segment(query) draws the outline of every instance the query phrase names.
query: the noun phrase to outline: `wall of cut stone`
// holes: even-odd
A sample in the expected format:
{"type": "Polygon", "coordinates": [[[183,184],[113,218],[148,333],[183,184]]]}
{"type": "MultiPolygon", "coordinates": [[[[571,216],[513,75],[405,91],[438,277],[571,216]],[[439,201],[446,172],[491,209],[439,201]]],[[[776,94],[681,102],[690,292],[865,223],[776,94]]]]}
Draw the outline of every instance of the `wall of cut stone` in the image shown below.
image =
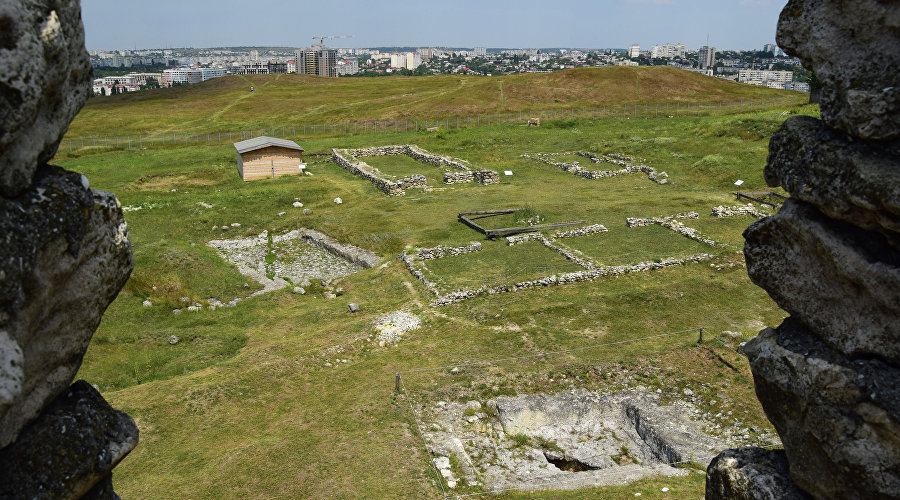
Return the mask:
{"type": "Polygon", "coordinates": [[[79,2],[40,0],[28,2],[10,1],[0,3],[3,45],[0,49],[0,230],[0,342],[0,498],[111,498],[111,469],[137,445],[138,431],[131,417],[110,407],[95,388],[82,381],[72,384],[90,340],[105,311],[129,277],[133,265],[128,230],[118,201],[113,194],[91,189],[87,177],[48,164],[68,126],[85,101],[90,90],[91,67],[85,47],[79,2]]]}
{"type": "Polygon", "coordinates": [[[900,255],[900,84],[896,69],[900,64],[900,2],[882,0],[834,1],[790,0],[779,16],[778,44],[816,73],[823,86],[820,105],[822,120],[804,116],[790,117],[772,137],[764,178],[770,187],[782,186],[791,195],[776,215],[756,221],[745,232],[745,254],[749,277],[791,315],[779,327],[766,329],[743,347],[753,372],[757,396],[783,442],[787,468],[775,466],[776,453],[738,448],[721,455],[707,471],[707,498],[800,498],[808,494],[816,498],[896,498],[900,487],[900,255]],[[772,493],[771,485],[783,485],[783,489],[772,493]]]}

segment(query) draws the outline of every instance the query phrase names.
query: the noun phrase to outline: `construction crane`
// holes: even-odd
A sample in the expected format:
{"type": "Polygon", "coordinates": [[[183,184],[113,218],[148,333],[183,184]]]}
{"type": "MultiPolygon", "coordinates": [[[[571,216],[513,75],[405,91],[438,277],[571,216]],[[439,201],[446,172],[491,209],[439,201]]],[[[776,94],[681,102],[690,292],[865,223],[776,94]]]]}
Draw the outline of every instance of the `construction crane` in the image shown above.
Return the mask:
{"type": "Polygon", "coordinates": [[[352,35],[340,35],[336,36],[313,36],[312,39],[316,39],[320,40],[319,44],[322,45],[324,44],[324,39],[341,39],[352,38],[352,35]]]}

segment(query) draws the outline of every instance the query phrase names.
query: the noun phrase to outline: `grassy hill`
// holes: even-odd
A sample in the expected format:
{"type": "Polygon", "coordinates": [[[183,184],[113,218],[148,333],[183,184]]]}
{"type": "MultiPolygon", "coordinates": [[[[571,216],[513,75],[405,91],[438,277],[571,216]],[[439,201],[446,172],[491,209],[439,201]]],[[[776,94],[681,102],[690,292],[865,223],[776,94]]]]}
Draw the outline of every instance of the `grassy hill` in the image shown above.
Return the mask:
{"type": "MultiPolygon", "coordinates": [[[[176,146],[58,156],[54,162],[88,176],[93,187],[114,192],[125,207],[136,267],[123,291],[108,310],[86,354],[79,377],[99,386],[105,398],[134,417],[141,431],[140,444],[115,471],[115,488],[125,498],[442,498],[405,397],[394,394],[394,372],[579,347],[704,326],[709,336],[733,330],[748,338],[785,315],[747,276],[743,261],[741,232],[754,218],[717,219],[709,215],[713,205],[735,205],[732,182],[740,177],[748,190],[766,188],[761,176],[769,138],[789,113],[817,113],[809,106],[721,117],[549,122],[538,128],[508,124],[457,130],[305,139],[300,143],[308,150],[415,143],[432,152],[462,158],[476,166],[515,173],[495,186],[435,184],[433,191],[412,190],[395,199],[322,158],[311,158],[311,176],[241,182],[230,145],[176,146]],[[482,240],[484,251],[429,266],[448,287],[482,278],[472,271],[487,261],[508,266],[488,276],[494,281],[513,280],[535,269],[549,273],[567,270],[550,251],[536,246],[521,253],[499,241],[490,243],[455,219],[458,211],[523,206],[551,221],[582,219],[607,226],[610,231],[580,242],[585,255],[607,263],[650,261],[678,252],[694,252],[694,242],[662,228],[626,228],[625,218],[662,216],[693,210],[701,217],[684,222],[721,242],[712,261],[573,284],[487,296],[439,308],[429,306],[430,294],[396,257],[409,246],[461,245],[482,240]],[[185,303],[244,296],[260,287],[207,247],[208,240],[282,233],[306,226],[378,253],[383,264],[341,279],[342,295],[329,299],[315,282],[304,296],[284,289],[250,298],[231,308],[172,314],[185,303]],[[669,174],[670,184],[656,185],[640,173],[590,181],[519,155],[576,150],[632,155],[669,174]],[[398,309],[418,314],[424,324],[393,346],[373,342],[375,318],[398,309]],[[297,199],[313,212],[307,216],[291,204],[297,199]],[[357,315],[346,311],[349,301],[361,304],[357,315]],[[225,232],[211,227],[241,223],[225,232]]],[[[258,92],[249,98],[242,78],[221,79],[201,85],[92,101],[72,127],[85,132],[86,120],[126,120],[116,125],[158,129],[238,123],[243,113],[261,121],[291,118],[297,107],[316,118],[455,109],[453,99],[487,107],[502,80],[507,106],[550,105],[527,99],[531,91],[560,96],[560,106],[591,102],[609,95],[639,99],[676,98],[662,90],[665,77],[681,81],[684,99],[710,98],[702,89],[715,88],[722,100],[768,92],[668,69],[616,68],[495,79],[448,77],[326,80],[289,76],[254,78],[258,92]],[[607,85],[598,75],[615,75],[626,88],[607,85]],[[210,113],[244,96],[213,120],[210,113]]],[[[567,390],[572,383],[603,384],[611,372],[677,400],[690,387],[703,411],[721,416],[717,423],[772,431],[754,395],[746,359],[714,342],[697,345],[692,334],[462,372],[411,375],[404,380],[414,401],[485,399],[504,394],[567,390]]],[[[546,498],[675,498],[703,497],[703,468],[689,463],[687,477],[646,479],[630,485],[582,491],[545,493],[546,498]]],[[[533,493],[507,494],[502,498],[535,498],[533,493]]]]}
{"type": "Polygon", "coordinates": [[[304,75],[271,75],[222,77],[192,86],[153,90],[90,100],[71,125],[67,137],[137,134],[158,134],[166,132],[197,133],[337,122],[347,120],[439,119],[489,113],[653,103],[713,103],[765,98],[796,93],[740,84],[669,67],[608,67],[575,69],[548,73],[488,77],[449,75],[418,77],[351,78],[327,78],[304,75]]]}

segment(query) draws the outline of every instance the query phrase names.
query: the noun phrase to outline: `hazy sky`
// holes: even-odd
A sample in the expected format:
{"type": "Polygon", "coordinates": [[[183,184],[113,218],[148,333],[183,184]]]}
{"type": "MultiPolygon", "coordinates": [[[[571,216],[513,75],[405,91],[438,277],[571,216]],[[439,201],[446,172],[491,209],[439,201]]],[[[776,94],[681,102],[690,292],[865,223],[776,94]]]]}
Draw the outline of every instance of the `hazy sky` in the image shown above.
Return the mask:
{"type": "Polygon", "coordinates": [[[721,49],[762,49],[763,43],[774,43],[778,14],[787,0],[447,0],[438,2],[426,0],[321,0],[317,1],[235,0],[82,0],[82,6],[88,49],[239,46],[308,46],[315,35],[353,35],[350,39],[327,42],[332,47],[412,46],[497,47],[546,47],[623,48],[638,42],[643,49],[660,43],[683,43],[695,50],[705,44],[708,33],[711,45],[721,49]]]}

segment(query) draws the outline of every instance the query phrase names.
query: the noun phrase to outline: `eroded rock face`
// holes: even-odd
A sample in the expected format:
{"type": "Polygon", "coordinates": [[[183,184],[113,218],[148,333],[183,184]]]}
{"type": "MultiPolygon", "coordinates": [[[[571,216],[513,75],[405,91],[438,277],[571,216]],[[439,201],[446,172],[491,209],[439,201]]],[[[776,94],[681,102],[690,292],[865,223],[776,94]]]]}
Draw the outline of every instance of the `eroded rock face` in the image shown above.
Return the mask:
{"type": "Polygon", "coordinates": [[[850,491],[862,498],[894,498],[900,488],[900,383],[900,369],[880,360],[852,360],[826,346],[795,320],[788,318],[777,330],[766,329],[744,346],[753,370],[756,392],[766,412],[782,439],[790,466],[790,474],[799,486],[819,498],[847,498],[850,491]]]}
{"type": "Polygon", "coordinates": [[[40,0],[36,1],[0,1],[0,194],[9,197],[20,195],[31,183],[31,179],[37,167],[46,163],[55,153],[59,143],[69,124],[86,100],[91,86],[91,68],[88,54],[85,48],[80,6],[79,2],[63,0],[40,0]]]}
{"type": "MultiPolygon", "coordinates": [[[[812,204],[829,217],[847,222],[868,230],[877,230],[892,238],[900,229],[900,171],[897,167],[897,160],[900,156],[900,141],[876,142],[854,139],[827,127],[822,121],[806,116],[790,117],[771,139],[770,152],[764,174],[769,187],[782,186],[793,198],[812,204]]],[[[894,246],[900,248],[895,241],[894,246]]]]}
{"type": "Polygon", "coordinates": [[[783,10],[778,23],[777,42],[787,53],[800,57],[806,67],[813,69],[822,84],[821,113],[826,124],[862,139],[888,139],[900,137],[900,78],[896,69],[900,66],[900,4],[894,0],[858,0],[851,2],[836,0],[790,0],[783,10]]]}
{"type": "Polygon", "coordinates": [[[891,247],[880,233],[865,231],[853,225],[830,219],[811,205],[791,199],[786,201],[779,213],[754,223],[744,233],[747,243],[745,250],[748,273],[753,282],[765,289],[778,304],[825,342],[850,356],[876,357],[900,365],[900,344],[897,340],[900,314],[900,253],[891,247]]]}
{"type": "Polygon", "coordinates": [[[788,463],[783,450],[768,450],[756,447],[727,450],[720,454],[710,463],[707,474],[706,498],[725,498],[733,500],[809,500],[810,496],[798,488],[791,479],[788,470],[788,463]]]}
{"type": "Polygon", "coordinates": [[[95,498],[116,498],[112,492],[110,470],[124,458],[138,443],[138,429],[129,416],[111,407],[96,390],[83,380],[72,385],[55,401],[41,412],[40,416],[23,430],[19,440],[0,451],[0,498],[81,498],[86,495],[95,498]]]}
{"type": "MultiPolygon", "coordinates": [[[[790,0],[779,17],[778,43],[817,74],[823,85],[821,107],[823,122],[809,117],[789,118],[772,139],[764,178],[771,187],[782,186],[792,194],[777,214],[754,223],[744,234],[748,275],[791,315],[777,330],[767,329],[742,349],[749,357],[760,403],[782,438],[791,476],[798,486],[818,498],[895,498],[900,488],[900,245],[900,91],[896,69],[900,59],[900,2],[885,0],[790,0]]],[[[745,471],[757,467],[768,457],[739,450],[746,465],[730,463],[738,458],[722,456],[708,471],[707,498],[769,498],[770,485],[748,479],[745,471]]]]}
{"type": "Polygon", "coordinates": [[[80,365],[82,357],[103,313],[127,280],[133,265],[126,225],[115,197],[107,192],[89,190],[84,176],[57,167],[45,166],[38,169],[30,188],[15,198],[0,197],[0,234],[8,236],[0,250],[0,330],[6,330],[7,342],[0,335],[0,353],[14,353],[17,345],[23,355],[22,364],[0,364],[0,382],[16,376],[9,368],[21,368],[21,384],[17,395],[11,391],[4,399],[2,388],[13,385],[0,383],[0,448],[13,441],[22,427],[70,384],[80,365]]]}

